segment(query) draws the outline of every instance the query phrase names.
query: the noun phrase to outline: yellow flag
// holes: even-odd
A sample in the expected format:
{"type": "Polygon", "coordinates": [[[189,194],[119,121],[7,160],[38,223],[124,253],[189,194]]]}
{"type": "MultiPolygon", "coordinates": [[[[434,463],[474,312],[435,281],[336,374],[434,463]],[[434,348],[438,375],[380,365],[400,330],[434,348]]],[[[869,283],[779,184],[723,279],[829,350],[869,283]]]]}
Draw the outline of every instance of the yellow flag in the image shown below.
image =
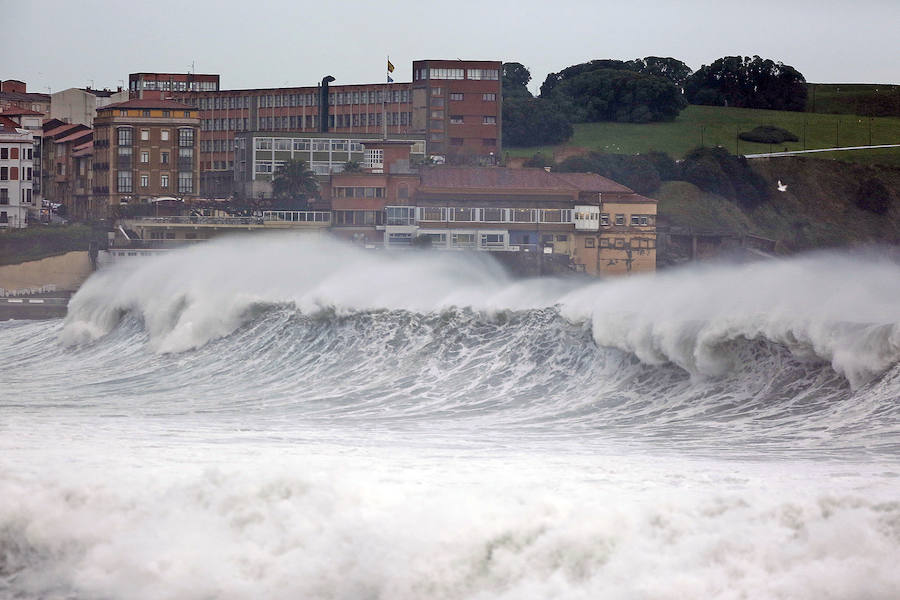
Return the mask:
{"type": "Polygon", "coordinates": [[[387,64],[387,70],[390,74],[391,73],[394,71],[394,65],[388,59],[387,64]]]}

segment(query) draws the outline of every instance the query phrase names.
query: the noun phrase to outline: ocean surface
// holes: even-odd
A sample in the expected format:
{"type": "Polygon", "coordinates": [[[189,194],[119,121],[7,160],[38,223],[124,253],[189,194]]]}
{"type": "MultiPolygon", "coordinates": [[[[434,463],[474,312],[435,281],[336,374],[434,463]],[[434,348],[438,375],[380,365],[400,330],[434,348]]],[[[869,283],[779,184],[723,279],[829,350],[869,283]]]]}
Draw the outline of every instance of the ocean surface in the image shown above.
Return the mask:
{"type": "Polygon", "coordinates": [[[0,322],[0,598],[93,599],[643,599],[900,599],[900,265],[882,252],[825,253],[744,265],[717,264],[612,280],[568,279],[512,280],[485,254],[364,251],[332,241],[286,235],[220,240],[96,273],[72,299],[66,320],[0,322]]]}

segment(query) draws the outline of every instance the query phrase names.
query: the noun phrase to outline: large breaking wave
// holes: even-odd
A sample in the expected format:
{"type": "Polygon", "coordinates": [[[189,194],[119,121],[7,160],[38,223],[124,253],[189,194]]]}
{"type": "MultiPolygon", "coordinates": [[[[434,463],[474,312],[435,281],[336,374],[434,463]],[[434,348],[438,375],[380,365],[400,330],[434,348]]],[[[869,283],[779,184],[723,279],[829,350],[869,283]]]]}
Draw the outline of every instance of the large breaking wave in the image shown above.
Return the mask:
{"type": "Polygon", "coordinates": [[[663,274],[597,282],[571,279],[512,280],[487,255],[420,252],[398,253],[367,252],[332,240],[285,236],[279,238],[224,240],[157,258],[137,268],[114,269],[94,275],[72,300],[63,338],[68,343],[83,342],[107,334],[129,311],[142,319],[157,352],[181,352],[235,332],[262,308],[287,304],[306,316],[328,312],[339,315],[369,311],[406,311],[422,315],[453,309],[471,309],[489,318],[501,313],[553,308],[571,323],[590,323],[596,344],[628,351],[647,364],[674,363],[694,376],[718,376],[738,367],[734,349],[750,339],[787,348],[797,360],[825,361],[856,387],[887,371],[900,358],[900,264],[873,252],[848,255],[824,253],[788,260],[688,269],[663,274]]]}

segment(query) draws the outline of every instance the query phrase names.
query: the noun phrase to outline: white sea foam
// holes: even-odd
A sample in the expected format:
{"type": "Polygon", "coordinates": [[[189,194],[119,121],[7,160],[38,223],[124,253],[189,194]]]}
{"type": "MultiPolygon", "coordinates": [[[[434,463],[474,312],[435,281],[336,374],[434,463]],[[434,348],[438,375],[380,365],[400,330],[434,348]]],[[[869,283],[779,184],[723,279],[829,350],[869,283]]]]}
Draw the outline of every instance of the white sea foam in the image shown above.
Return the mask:
{"type": "Polygon", "coordinates": [[[662,461],[652,464],[623,456],[589,467],[568,461],[562,473],[552,460],[534,461],[472,459],[461,463],[407,458],[303,461],[274,454],[269,459],[228,468],[183,466],[178,473],[147,468],[138,472],[108,467],[104,476],[82,472],[78,482],[56,473],[53,483],[13,478],[0,482],[0,557],[0,580],[21,593],[67,597],[152,598],[390,598],[394,599],[595,598],[787,598],[798,599],[843,598],[894,599],[900,592],[900,575],[895,567],[900,506],[890,494],[890,481],[850,473],[827,491],[811,485],[813,472],[800,478],[777,466],[758,472],[662,461]]]}
{"type": "Polygon", "coordinates": [[[93,276],[72,300],[63,339],[69,344],[93,339],[113,329],[124,311],[133,311],[143,319],[155,348],[162,352],[177,352],[197,347],[229,334],[245,322],[253,305],[292,304],[307,315],[325,309],[341,312],[387,309],[428,313],[459,306],[489,312],[558,306],[564,316],[574,321],[592,321],[596,343],[629,351],[651,365],[671,361],[697,376],[717,376],[733,368],[735,357],[728,345],[741,340],[767,340],[787,347],[798,357],[825,361],[857,387],[900,361],[900,265],[875,255],[824,253],[791,259],[744,265],[720,265],[600,282],[549,279],[513,281],[485,254],[367,252],[329,239],[283,236],[252,239],[226,239],[165,256],[137,267],[116,269],[93,276]]]}

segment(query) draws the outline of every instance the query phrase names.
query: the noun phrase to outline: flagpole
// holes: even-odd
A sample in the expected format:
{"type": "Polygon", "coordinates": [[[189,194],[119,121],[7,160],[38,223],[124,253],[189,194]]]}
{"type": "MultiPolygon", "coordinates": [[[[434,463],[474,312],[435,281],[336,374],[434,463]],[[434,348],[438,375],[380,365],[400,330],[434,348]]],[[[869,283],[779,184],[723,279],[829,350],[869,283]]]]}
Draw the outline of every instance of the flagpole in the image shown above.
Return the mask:
{"type": "Polygon", "coordinates": [[[390,80],[390,71],[389,66],[390,64],[389,55],[386,56],[388,66],[386,78],[386,86],[383,93],[383,104],[382,109],[384,139],[387,140],[388,136],[387,131],[386,106],[386,97],[388,92],[388,88],[390,80]]]}

